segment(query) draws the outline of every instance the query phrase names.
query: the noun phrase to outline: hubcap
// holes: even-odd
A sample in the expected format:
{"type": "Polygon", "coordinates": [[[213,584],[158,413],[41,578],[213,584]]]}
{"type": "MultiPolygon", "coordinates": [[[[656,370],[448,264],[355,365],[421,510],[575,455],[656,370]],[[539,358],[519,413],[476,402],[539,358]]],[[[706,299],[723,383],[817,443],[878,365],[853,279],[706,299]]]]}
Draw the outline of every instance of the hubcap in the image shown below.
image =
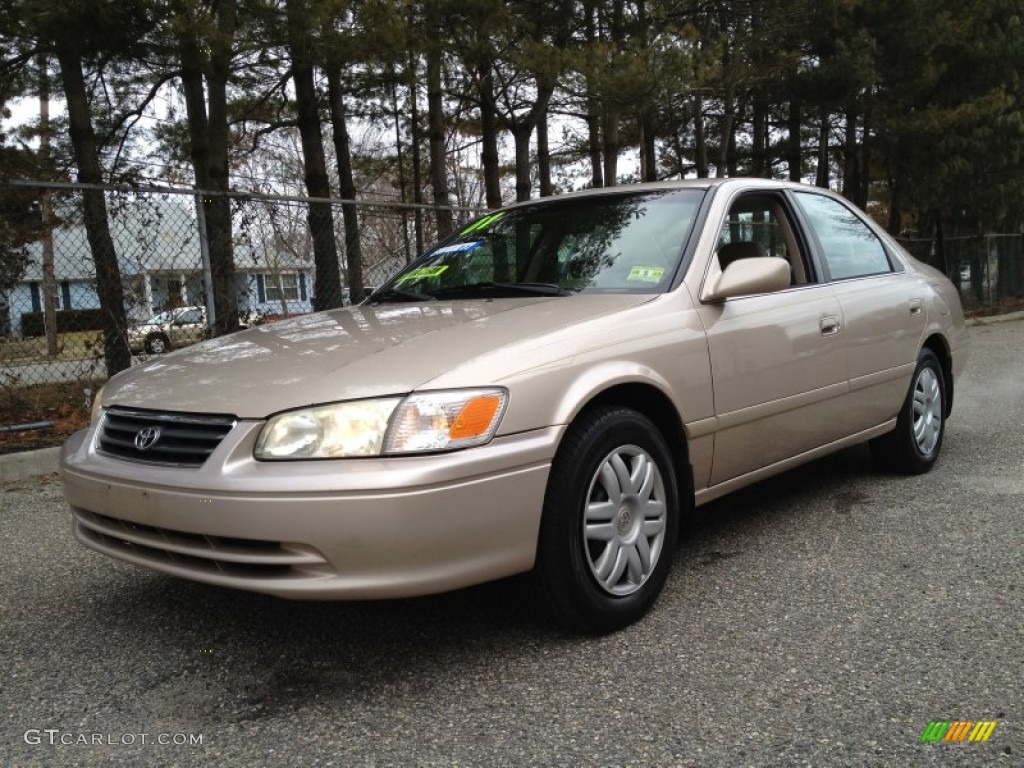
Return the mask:
{"type": "Polygon", "coordinates": [[[667,512],[664,483],[656,463],[646,451],[634,445],[625,445],[611,452],[599,465],[590,483],[583,525],[585,551],[590,569],[600,586],[609,594],[620,596],[631,594],[640,588],[653,572],[662,550],[667,520],[667,512]]]}
{"type": "Polygon", "coordinates": [[[935,371],[926,367],[921,370],[915,383],[913,395],[913,426],[914,438],[918,449],[923,456],[929,456],[936,448],[939,438],[942,422],[942,405],[941,388],[935,371]]]}

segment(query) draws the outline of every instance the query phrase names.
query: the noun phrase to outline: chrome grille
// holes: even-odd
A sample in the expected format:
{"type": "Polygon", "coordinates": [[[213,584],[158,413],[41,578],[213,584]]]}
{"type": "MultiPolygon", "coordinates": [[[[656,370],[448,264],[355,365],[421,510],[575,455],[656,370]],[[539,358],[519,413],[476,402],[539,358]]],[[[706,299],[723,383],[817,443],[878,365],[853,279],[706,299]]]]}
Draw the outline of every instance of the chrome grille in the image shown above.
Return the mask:
{"type": "Polygon", "coordinates": [[[200,467],[236,424],[235,416],[195,414],[128,409],[113,407],[105,411],[97,443],[97,451],[104,455],[137,462],[188,467],[200,467]]]}

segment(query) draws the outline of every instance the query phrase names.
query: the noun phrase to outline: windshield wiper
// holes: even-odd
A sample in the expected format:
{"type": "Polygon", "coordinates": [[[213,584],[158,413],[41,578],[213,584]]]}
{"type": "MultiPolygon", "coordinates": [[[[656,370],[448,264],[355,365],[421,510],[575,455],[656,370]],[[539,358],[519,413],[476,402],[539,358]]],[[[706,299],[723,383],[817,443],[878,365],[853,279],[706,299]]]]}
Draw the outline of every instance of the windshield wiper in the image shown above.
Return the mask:
{"type": "Polygon", "coordinates": [[[513,283],[497,282],[492,284],[495,288],[513,290],[539,295],[568,296],[575,294],[576,290],[565,288],[554,283],[532,282],[519,282],[513,283]]]}
{"type": "Polygon", "coordinates": [[[533,295],[552,296],[570,296],[576,292],[553,283],[527,282],[499,282],[485,281],[457,286],[450,286],[434,291],[435,296],[440,295],[454,293],[502,292],[503,291],[533,295]]]}
{"type": "Polygon", "coordinates": [[[394,287],[392,287],[374,294],[369,297],[370,303],[377,303],[390,300],[413,302],[433,301],[436,298],[430,294],[409,291],[394,287]]]}

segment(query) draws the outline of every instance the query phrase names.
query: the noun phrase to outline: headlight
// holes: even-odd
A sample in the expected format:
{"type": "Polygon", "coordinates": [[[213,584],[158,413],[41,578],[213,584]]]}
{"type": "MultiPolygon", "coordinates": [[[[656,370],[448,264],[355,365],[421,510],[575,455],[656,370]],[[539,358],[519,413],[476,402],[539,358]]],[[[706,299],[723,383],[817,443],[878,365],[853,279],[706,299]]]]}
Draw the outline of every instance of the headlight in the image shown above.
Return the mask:
{"type": "Polygon", "coordinates": [[[335,458],[380,455],[389,418],[401,398],[389,398],[348,402],[284,413],[271,418],[262,430],[255,449],[256,459],[271,459],[335,458]]]}
{"type": "Polygon", "coordinates": [[[271,418],[262,429],[255,450],[256,459],[275,460],[360,457],[446,451],[484,444],[493,438],[507,403],[507,393],[503,389],[489,388],[418,393],[402,398],[387,398],[347,402],[279,414],[271,418]]]}

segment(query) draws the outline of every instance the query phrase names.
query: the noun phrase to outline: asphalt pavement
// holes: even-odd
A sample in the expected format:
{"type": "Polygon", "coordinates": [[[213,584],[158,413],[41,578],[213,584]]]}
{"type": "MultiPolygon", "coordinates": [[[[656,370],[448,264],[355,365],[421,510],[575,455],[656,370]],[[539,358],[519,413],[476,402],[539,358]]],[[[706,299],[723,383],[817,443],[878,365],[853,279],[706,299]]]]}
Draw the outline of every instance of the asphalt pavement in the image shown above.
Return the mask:
{"type": "Polygon", "coordinates": [[[1021,766],[1024,758],[1024,321],[972,328],[972,360],[958,391],[939,466],[926,477],[892,477],[876,473],[865,448],[848,450],[711,504],[680,549],[667,588],[650,616],[625,631],[600,639],[565,636],[544,626],[518,579],[431,598],[358,604],[296,603],[189,583],[109,560],[74,543],[58,483],[51,478],[0,486],[0,765],[27,766],[729,766],[1021,766]],[[996,722],[988,742],[920,741],[931,721],[996,722]]]}

